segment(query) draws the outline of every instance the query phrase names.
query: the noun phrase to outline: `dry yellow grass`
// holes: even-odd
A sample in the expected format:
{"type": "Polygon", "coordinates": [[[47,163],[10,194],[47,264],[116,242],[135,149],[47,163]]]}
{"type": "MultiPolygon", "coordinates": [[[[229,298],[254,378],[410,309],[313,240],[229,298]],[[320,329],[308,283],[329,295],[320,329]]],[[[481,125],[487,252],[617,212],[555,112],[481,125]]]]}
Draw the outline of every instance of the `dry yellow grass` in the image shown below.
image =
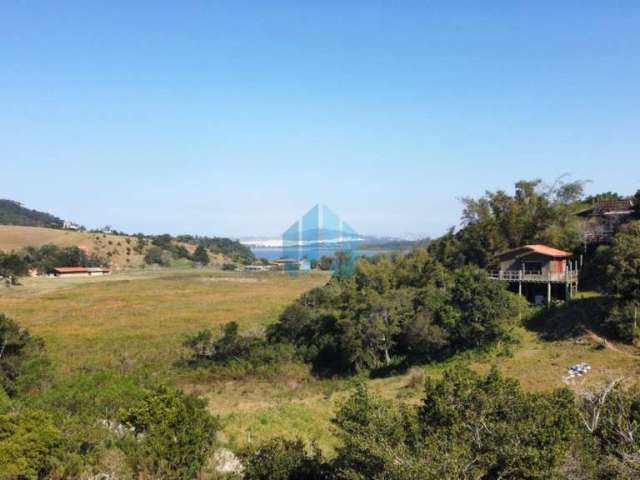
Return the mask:
{"type": "MultiPolygon", "coordinates": [[[[131,236],[84,232],[36,227],[0,225],[0,251],[16,251],[29,246],[39,247],[47,244],[51,244],[61,247],[68,247],[77,246],[110,261],[111,266],[116,270],[144,267],[144,256],[146,249],[140,254],[133,251],[138,239],[131,236]]],[[[217,268],[229,260],[220,254],[210,254],[211,263],[210,267],[217,268]]],[[[195,249],[195,245],[182,244],[191,254],[195,249]]]]}
{"type": "Polygon", "coordinates": [[[118,367],[123,362],[131,366],[153,367],[159,370],[168,369],[179,356],[184,335],[205,328],[215,327],[230,321],[237,321],[243,329],[260,328],[274,321],[282,309],[304,291],[327,282],[327,275],[311,274],[294,278],[280,273],[250,275],[231,272],[150,270],[131,274],[115,274],[109,277],[72,279],[42,278],[25,279],[25,286],[0,290],[0,310],[46,340],[51,356],[64,374],[88,367],[118,367]]]}
{"type": "MultiPolygon", "coordinates": [[[[277,379],[248,378],[233,381],[181,371],[173,365],[182,352],[181,343],[185,334],[234,320],[245,330],[259,330],[276,319],[279,313],[300,294],[327,281],[327,275],[313,274],[291,277],[280,273],[251,274],[189,270],[142,270],[116,274],[110,277],[69,279],[27,278],[23,287],[0,289],[0,310],[45,339],[59,376],[66,376],[85,368],[143,368],[150,373],[167,377],[183,388],[207,398],[212,411],[220,415],[225,423],[223,437],[230,445],[244,445],[247,441],[258,442],[280,434],[316,442],[329,454],[333,449],[336,441],[329,420],[350,391],[351,382],[347,380],[319,380],[310,375],[308,366],[291,363],[277,379]]],[[[483,373],[495,364],[505,375],[517,378],[526,390],[545,390],[567,385],[577,393],[621,376],[634,380],[640,375],[640,351],[635,347],[610,343],[604,348],[590,335],[564,341],[544,341],[534,332],[519,327],[517,331],[520,341],[511,354],[463,355],[445,363],[413,367],[407,374],[368,381],[369,389],[385,398],[412,403],[419,403],[424,376],[439,376],[449,365],[461,363],[483,373]],[[567,366],[582,361],[590,362],[594,369],[583,377],[565,382],[567,366]]]]}
{"type": "Polygon", "coordinates": [[[86,368],[144,369],[151,374],[168,377],[185,389],[207,397],[212,411],[222,416],[225,423],[225,436],[229,442],[244,443],[248,437],[260,440],[282,433],[317,440],[327,450],[333,445],[333,437],[326,427],[334,408],[333,402],[322,401],[325,390],[332,383],[313,379],[304,365],[292,364],[276,381],[264,381],[254,378],[241,381],[206,379],[199,382],[188,371],[185,375],[174,364],[181,354],[184,335],[205,328],[215,327],[229,321],[237,321],[243,330],[260,330],[275,320],[283,308],[305,291],[325,283],[329,275],[316,273],[293,277],[280,273],[249,274],[230,272],[159,270],[147,269],[94,278],[25,278],[22,287],[0,289],[0,311],[44,338],[59,378],[86,368]]]}
{"type": "Polygon", "coordinates": [[[143,255],[137,253],[133,250],[136,240],[135,238],[108,234],[84,232],[34,227],[0,225],[0,251],[7,251],[19,250],[28,246],[39,247],[46,244],[52,244],[62,247],[77,246],[88,250],[92,253],[106,258],[108,252],[112,252],[111,259],[114,268],[138,267],[143,265],[143,255]],[[126,252],[129,247],[129,253],[126,252]]]}

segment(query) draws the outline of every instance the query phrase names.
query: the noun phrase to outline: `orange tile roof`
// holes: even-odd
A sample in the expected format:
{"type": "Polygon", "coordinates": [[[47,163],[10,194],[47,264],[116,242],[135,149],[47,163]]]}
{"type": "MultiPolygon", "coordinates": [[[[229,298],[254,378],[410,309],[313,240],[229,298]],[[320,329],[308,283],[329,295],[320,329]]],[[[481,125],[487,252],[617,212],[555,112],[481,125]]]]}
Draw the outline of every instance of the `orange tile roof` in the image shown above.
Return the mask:
{"type": "Polygon", "coordinates": [[[500,257],[515,253],[519,251],[528,251],[532,253],[538,253],[543,255],[552,257],[557,258],[565,258],[573,255],[569,252],[568,252],[544,245],[540,244],[532,244],[519,247],[503,252],[498,255],[500,257]]]}
{"type": "Polygon", "coordinates": [[[97,272],[101,271],[104,272],[110,272],[112,269],[105,267],[57,267],[52,270],[58,273],[76,273],[97,272]]]}
{"type": "Polygon", "coordinates": [[[87,268],[85,267],[57,267],[53,270],[59,273],[78,273],[87,272],[87,268]]]}

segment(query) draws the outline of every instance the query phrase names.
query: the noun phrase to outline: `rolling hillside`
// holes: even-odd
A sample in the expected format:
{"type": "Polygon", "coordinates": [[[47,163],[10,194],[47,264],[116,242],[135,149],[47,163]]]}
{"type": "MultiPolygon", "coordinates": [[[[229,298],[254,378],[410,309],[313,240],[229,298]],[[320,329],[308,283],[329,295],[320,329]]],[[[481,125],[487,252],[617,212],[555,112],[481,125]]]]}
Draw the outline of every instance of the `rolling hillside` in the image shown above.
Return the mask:
{"type": "Polygon", "coordinates": [[[135,243],[135,238],[122,236],[45,228],[8,225],[0,225],[0,251],[16,251],[28,246],[38,247],[47,244],[52,244],[62,247],[78,246],[102,257],[111,257],[113,267],[117,269],[129,267],[138,267],[144,264],[144,255],[136,253],[132,248],[135,243]]]}
{"type": "Polygon", "coordinates": [[[43,227],[56,227],[60,228],[63,224],[63,220],[51,214],[27,208],[20,203],[9,199],[0,199],[0,225],[17,225],[43,227]]]}
{"type": "MultiPolygon", "coordinates": [[[[36,227],[5,225],[0,225],[0,251],[17,251],[28,246],[39,247],[46,244],[53,244],[60,247],[78,246],[92,253],[106,258],[110,256],[113,269],[138,268],[144,266],[144,255],[148,247],[141,253],[137,253],[134,248],[137,240],[135,237],[100,233],[94,233],[36,227]]],[[[210,255],[212,267],[218,266],[229,260],[222,255],[210,255]]],[[[192,253],[196,246],[192,245],[184,244],[185,248],[192,253]]]]}

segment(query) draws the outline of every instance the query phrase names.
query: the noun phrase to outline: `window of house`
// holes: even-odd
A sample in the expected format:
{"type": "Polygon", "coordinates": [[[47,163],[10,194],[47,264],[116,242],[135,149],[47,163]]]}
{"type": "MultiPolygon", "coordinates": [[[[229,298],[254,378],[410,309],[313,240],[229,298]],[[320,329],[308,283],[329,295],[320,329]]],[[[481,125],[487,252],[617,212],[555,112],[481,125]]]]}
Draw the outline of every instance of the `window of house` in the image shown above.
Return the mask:
{"type": "Polygon", "coordinates": [[[526,261],[522,263],[525,271],[525,273],[534,274],[542,274],[543,262],[526,261]]]}

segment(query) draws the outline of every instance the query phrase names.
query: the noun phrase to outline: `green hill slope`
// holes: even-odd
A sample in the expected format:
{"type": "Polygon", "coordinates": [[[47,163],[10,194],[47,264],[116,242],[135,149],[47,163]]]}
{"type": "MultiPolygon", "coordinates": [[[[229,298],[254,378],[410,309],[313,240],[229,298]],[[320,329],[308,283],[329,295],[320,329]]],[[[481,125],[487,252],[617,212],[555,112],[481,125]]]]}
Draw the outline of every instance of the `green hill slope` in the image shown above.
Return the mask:
{"type": "Polygon", "coordinates": [[[63,225],[63,220],[53,215],[24,207],[21,203],[7,199],[0,199],[0,225],[34,226],[36,227],[61,228],[63,225]]]}

